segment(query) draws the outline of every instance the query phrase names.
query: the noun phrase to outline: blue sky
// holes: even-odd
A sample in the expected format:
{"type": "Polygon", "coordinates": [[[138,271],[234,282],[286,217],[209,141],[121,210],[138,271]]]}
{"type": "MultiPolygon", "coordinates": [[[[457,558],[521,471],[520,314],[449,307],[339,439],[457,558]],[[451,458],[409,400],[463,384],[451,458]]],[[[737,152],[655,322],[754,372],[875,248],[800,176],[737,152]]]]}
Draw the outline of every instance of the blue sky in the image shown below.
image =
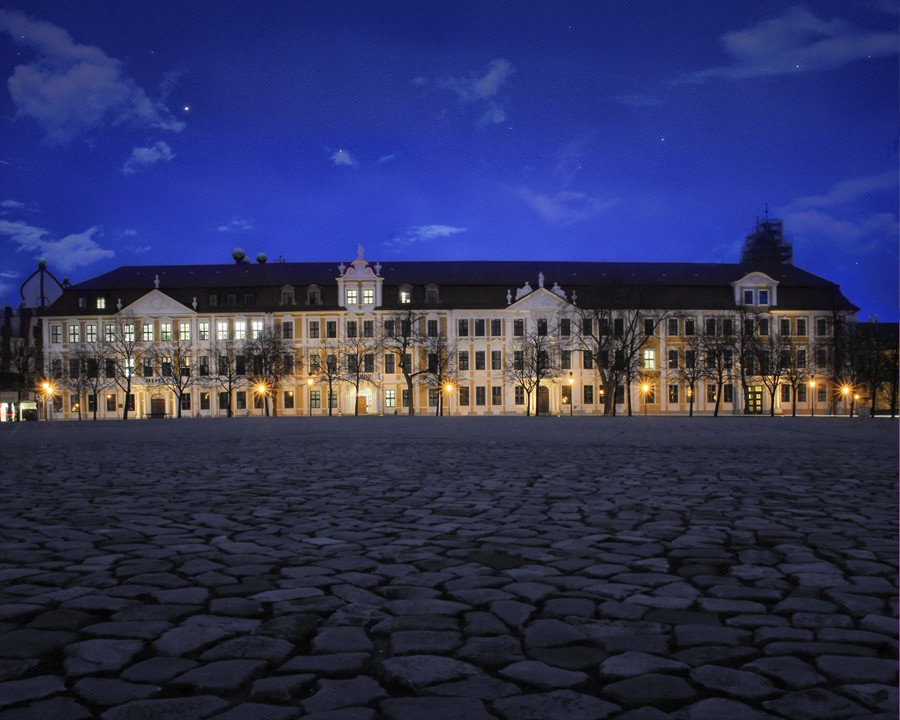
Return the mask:
{"type": "Polygon", "coordinates": [[[18,287],[42,256],[56,275],[77,282],[125,264],[229,262],[232,247],[291,261],[350,261],[361,243],[369,260],[512,259],[735,262],[758,216],[782,217],[798,266],[837,282],[865,317],[898,320],[898,3],[873,0],[725,3],[718,1],[491,2],[198,2],[161,0],[141,5],[108,0],[29,0],[0,9],[0,297],[18,302],[18,287]]]}

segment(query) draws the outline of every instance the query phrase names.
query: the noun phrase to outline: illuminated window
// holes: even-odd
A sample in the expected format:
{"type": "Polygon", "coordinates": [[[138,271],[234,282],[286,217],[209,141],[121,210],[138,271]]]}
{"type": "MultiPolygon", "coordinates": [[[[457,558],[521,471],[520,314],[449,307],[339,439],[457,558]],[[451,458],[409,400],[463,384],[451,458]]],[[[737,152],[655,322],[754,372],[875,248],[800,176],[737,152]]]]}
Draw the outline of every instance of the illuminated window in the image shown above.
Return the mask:
{"type": "Polygon", "coordinates": [[[115,325],[109,324],[104,326],[104,338],[105,342],[110,343],[114,341],[115,335],[115,325]]]}
{"type": "Polygon", "coordinates": [[[210,338],[210,325],[209,321],[202,321],[198,323],[198,330],[199,340],[204,341],[208,341],[210,338]]]}
{"type": "Polygon", "coordinates": [[[218,340],[227,340],[229,335],[228,321],[217,321],[216,325],[217,329],[217,334],[216,336],[218,340]]]}
{"type": "Polygon", "coordinates": [[[758,292],[758,304],[763,305],[768,305],[769,303],[768,290],[764,289],[760,289],[758,292]]]}
{"type": "Polygon", "coordinates": [[[374,304],[375,300],[374,293],[374,289],[363,289],[363,304],[374,304]]]}
{"type": "Polygon", "coordinates": [[[102,298],[97,298],[96,303],[96,308],[99,309],[105,309],[106,307],[106,299],[101,297],[102,298]]]}
{"type": "Polygon", "coordinates": [[[86,342],[92,343],[96,342],[97,338],[97,329],[96,325],[92,324],[85,325],[85,338],[86,342]]]}
{"type": "Polygon", "coordinates": [[[321,390],[310,390],[310,407],[317,409],[321,407],[321,390]]]}
{"type": "Polygon", "coordinates": [[[160,330],[160,339],[163,341],[172,341],[172,323],[161,323],[160,330]]]}
{"type": "Polygon", "coordinates": [[[60,325],[51,325],[51,343],[58,343],[62,342],[62,329],[60,325]]]}
{"type": "Polygon", "coordinates": [[[401,289],[399,296],[401,304],[407,304],[411,303],[411,290],[407,289],[401,289]]]}
{"type": "Polygon", "coordinates": [[[190,341],[191,337],[191,330],[189,322],[180,322],[179,325],[179,341],[190,341]]]}
{"type": "Polygon", "coordinates": [[[79,342],[80,338],[80,327],[75,324],[70,324],[68,327],[68,343],[75,343],[79,342]]]}
{"type": "Polygon", "coordinates": [[[152,322],[144,322],[142,325],[142,340],[145,342],[153,342],[153,326],[152,322]]]}
{"type": "Polygon", "coordinates": [[[258,339],[262,335],[263,331],[263,320],[259,319],[251,320],[251,339],[258,339]]]}
{"type": "Polygon", "coordinates": [[[396,390],[391,389],[385,391],[385,407],[392,408],[396,406],[396,390]]]}
{"type": "Polygon", "coordinates": [[[355,289],[346,289],[346,305],[354,305],[358,303],[358,291],[355,289]]]}
{"type": "Polygon", "coordinates": [[[655,359],[655,351],[648,349],[643,351],[643,368],[648,370],[652,370],[656,368],[655,359]]]}
{"type": "Polygon", "coordinates": [[[234,338],[237,340],[245,340],[247,337],[247,328],[246,321],[235,321],[234,326],[234,338]]]}

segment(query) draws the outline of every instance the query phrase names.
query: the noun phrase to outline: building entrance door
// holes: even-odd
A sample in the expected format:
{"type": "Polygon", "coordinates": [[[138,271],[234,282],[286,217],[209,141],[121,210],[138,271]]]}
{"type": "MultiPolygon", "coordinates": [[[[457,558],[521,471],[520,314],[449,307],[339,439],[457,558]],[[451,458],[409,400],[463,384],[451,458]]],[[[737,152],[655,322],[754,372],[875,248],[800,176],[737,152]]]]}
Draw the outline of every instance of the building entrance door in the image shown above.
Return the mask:
{"type": "Polygon", "coordinates": [[[539,389],[537,397],[537,414],[544,415],[549,414],[549,389],[542,386],[539,389]]]}
{"type": "Polygon", "coordinates": [[[750,386],[748,389],[748,414],[762,414],[763,410],[763,388],[760,386],[750,386]]]}
{"type": "Polygon", "coordinates": [[[150,398],[150,418],[164,418],[166,413],[165,402],[164,398],[150,398]]]}
{"type": "Polygon", "coordinates": [[[359,415],[363,415],[367,414],[367,409],[368,401],[367,397],[363,395],[359,395],[357,398],[357,412],[359,415]]]}

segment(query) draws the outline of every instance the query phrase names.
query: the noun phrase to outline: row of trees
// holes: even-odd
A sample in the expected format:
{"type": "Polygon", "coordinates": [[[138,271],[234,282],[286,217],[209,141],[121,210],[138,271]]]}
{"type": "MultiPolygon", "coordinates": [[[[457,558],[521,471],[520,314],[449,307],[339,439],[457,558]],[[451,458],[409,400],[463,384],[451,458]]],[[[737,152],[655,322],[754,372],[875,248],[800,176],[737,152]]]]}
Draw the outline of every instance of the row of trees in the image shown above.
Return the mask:
{"type": "MultiPolygon", "coordinates": [[[[734,383],[742,389],[744,411],[748,411],[750,386],[765,386],[773,415],[778,388],[790,386],[794,413],[799,392],[814,376],[830,380],[832,386],[866,387],[874,408],[878,393],[883,393],[893,413],[897,407],[897,344],[875,326],[847,323],[835,313],[829,331],[812,343],[765,326],[769,317],[743,308],[731,316],[708,318],[700,328],[690,316],[611,307],[607,308],[595,308],[561,317],[552,330],[545,323],[526,328],[522,322],[499,367],[492,362],[491,369],[522,391],[528,413],[541,389],[572,366],[574,350],[582,353],[582,368],[594,370],[601,385],[605,415],[615,415],[617,390],[624,389],[626,411],[632,415],[632,387],[657,376],[663,366],[686,387],[691,415],[698,387],[704,380],[716,385],[714,415],[719,414],[725,384],[734,383]],[[679,330],[669,339],[667,355],[650,368],[643,353],[652,337],[662,333],[673,320],[679,330]]],[[[444,387],[456,384],[459,356],[440,320],[412,308],[385,316],[376,334],[374,324],[358,325],[342,339],[325,338],[310,356],[306,369],[296,358],[293,340],[284,337],[277,325],[248,340],[213,337],[205,354],[197,358],[195,345],[177,338],[159,343],[142,343],[135,319],[120,316],[99,341],[82,343],[61,356],[49,358],[52,378],[79,398],[92,396],[95,419],[98,397],[114,387],[129,397],[134,379],[141,376],[170,390],[176,399],[176,412],[180,417],[183,397],[197,386],[218,388],[228,403],[227,412],[232,416],[234,391],[243,387],[262,386],[265,412],[277,413],[276,398],[285,378],[300,370],[327,386],[327,407],[330,415],[336,388],[343,383],[351,384],[357,397],[363,384],[374,382],[376,362],[383,357],[384,371],[402,374],[409,399],[407,413],[414,414],[414,387],[424,385],[433,394],[435,414],[443,414],[444,387]]],[[[126,401],[122,414],[126,420],[130,409],[126,401]]]]}

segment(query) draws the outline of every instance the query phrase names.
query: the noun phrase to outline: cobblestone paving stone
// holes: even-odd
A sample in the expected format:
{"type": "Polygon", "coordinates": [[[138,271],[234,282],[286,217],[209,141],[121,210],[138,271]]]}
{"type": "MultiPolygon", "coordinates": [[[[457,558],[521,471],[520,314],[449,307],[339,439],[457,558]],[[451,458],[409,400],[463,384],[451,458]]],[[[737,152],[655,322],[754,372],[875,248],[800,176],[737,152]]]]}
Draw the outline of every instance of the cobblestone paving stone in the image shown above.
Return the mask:
{"type": "Polygon", "coordinates": [[[0,720],[309,718],[313,720],[480,720],[726,720],[897,718],[898,584],[897,422],[879,419],[817,418],[267,418],[0,425],[0,720]]]}

